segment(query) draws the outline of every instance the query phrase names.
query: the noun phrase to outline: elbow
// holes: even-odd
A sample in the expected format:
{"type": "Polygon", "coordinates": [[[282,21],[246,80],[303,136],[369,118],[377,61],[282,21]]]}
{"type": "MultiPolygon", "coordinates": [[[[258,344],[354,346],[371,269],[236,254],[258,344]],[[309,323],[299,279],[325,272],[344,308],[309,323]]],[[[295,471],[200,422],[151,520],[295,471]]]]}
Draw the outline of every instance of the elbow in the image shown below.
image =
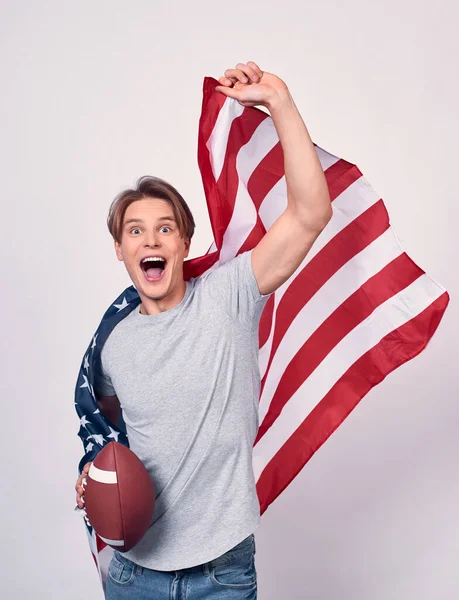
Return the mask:
{"type": "Polygon", "coordinates": [[[321,230],[324,229],[331,219],[333,214],[332,206],[330,201],[324,210],[321,218],[320,223],[321,230]]]}
{"type": "Polygon", "coordinates": [[[311,229],[319,233],[325,228],[331,219],[333,214],[331,203],[327,203],[329,204],[324,208],[319,211],[317,211],[314,217],[310,218],[308,224],[309,229],[311,229]]]}
{"type": "Polygon", "coordinates": [[[296,217],[308,231],[313,231],[319,234],[324,229],[331,219],[333,214],[332,206],[329,198],[327,201],[321,202],[312,208],[308,207],[299,209],[297,205],[293,210],[296,217]]]}

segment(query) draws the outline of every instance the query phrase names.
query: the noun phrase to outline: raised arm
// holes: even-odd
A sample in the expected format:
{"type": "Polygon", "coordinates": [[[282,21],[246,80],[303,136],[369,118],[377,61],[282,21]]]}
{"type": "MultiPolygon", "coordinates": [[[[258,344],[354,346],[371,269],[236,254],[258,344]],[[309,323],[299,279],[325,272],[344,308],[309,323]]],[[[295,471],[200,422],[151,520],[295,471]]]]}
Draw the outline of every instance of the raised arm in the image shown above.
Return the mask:
{"type": "Polygon", "coordinates": [[[313,144],[302,118],[285,83],[275,75],[262,71],[253,61],[246,64],[239,63],[236,68],[225,72],[225,76],[218,81],[223,84],[215,89],[235,99],[244,106],[264,105],[269,110],[283,150],[288,202],[287,208],[274,223],[252,252],[252,265],[261,295],[271,293],[283,284],[297,269],[318,236],[332,216],[332,212],[328,188],[322,168],[313,144]]]}

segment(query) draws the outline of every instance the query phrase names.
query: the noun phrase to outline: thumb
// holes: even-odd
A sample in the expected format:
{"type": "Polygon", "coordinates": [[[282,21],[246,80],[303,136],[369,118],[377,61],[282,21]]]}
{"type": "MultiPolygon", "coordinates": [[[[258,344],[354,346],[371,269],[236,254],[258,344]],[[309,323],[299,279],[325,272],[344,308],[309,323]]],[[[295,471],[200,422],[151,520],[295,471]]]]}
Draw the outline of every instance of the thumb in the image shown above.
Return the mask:
{"type": "Polygon", "coordinates": [[[215,90],[222,93],[228,97],[235,99],[239,99],[239,91],[234,89],[235,88],[231,88],[224,86],[217,86],[216,85],[215,90]]]}

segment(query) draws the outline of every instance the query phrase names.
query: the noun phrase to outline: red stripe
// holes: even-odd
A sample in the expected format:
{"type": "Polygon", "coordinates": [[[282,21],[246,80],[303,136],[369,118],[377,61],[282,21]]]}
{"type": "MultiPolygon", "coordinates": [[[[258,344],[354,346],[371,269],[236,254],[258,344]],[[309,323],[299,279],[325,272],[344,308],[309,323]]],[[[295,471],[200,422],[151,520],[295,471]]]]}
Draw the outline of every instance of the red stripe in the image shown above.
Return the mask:
{"type": "Polygon", "coordinates": [[[224,95],[213,90],[218,83],[214,78],[205,78],[203,86],[203,95],[202,110],[199,122],[198,135],[198,162],[203,184],[214,240],[219,251],[221,247],[223,225],[220,220],[220,215],[218,210],[219,204],[218,194],[212,170],[209,151],[206,145],[217,120],[218,114],[226,99],[224,95]]]}
{"type": "MultiPolygon", "coordinates": [[[[312,259],[294,279],[282,297],[276,312],[276,319],[272,345],[266,372],[261,383],[261,394],[264,388],[266,377],[277,349],[285,333],[297,315],[314,294],[323,286],[334,273],[388,229],[389,225],[388,214],[381,199],[350,223],[328,242],[320,252],[315,255],[312,259]]],[[[262,331],[261,336],[266,338],[266,332],[262,331]]]]}
{"type": "Polygon", "coordinates": [[[226,101],[226,97],[223,93],[215,91],[215,87],[221,85],[216,79],[209,77],[205,77],[203,83],[203,96],[201,114],[199,122],[199,130],[206,142],[212,133],[220,111],[226,101]]]}
{"type": "Polygon", "coordinates": [[[426,346],[436,329],[449,302],[449,295],[445,292],[422,312],[411,320],[387,335],[375,346],[354,363],[300,425],[294,433],[278,451],[263,471],[257,482],[257,490],[262,514],[296,476],[312,456],[339,426],[372,387],[378,384],[391,372],[420,353],[426,346]]]}
{"type": "Polygon", "coordinates": [[[274,307],[275,303],[274,298],[275,298],[273,293],[269,298],[262,313],[259,323],[259,341],[258,339],[259,348],[262,348],[267,341],[271,330],[274,311],[274,307]]]}
{"type": "Polygon", "coordinates": [[[408,286],[424,273],[404,252],[376,274],[368,279],[365,283],[342,303],[316,330],[305,342],[284,370],[270,403],[270,407],[259,429],[255,444],[262,437],[278,417],[285,405],[303,383],[327,356],[352,330],[369,316],[376,308],[408,286]]]}
{"type": "Polygon", "coordinates": [[[97,551],[98,553],[102,551],[107,545],[96,533],[95,535],[96,539],[96,543],[97,551]]]}
{"type": "Polygon", "coordinates": [[[251,175],[247,184],[247,190],[252,201],[258,212],[262,203],[266,196],[284,175],[284,157],[282,148],[279,141],[265,156],[256,167],[251,175]]]}
{"type": "Polygon", "coordinates": [[[193,277],[197,278],[214,265],[214,264],[219,258],[219,251],[214,251],[216,252],[192,259],[184,261],[183,266],[183,275],[185,281],[193,277]]]}
{"type": "Polygon", "coordinates": [[[331,200],[333,201],[351,185],[360,178],[362,174],[356,165],[354,165],[340,158],[338,161],[329,167],[324,172],[328,187],[331,200]]]}

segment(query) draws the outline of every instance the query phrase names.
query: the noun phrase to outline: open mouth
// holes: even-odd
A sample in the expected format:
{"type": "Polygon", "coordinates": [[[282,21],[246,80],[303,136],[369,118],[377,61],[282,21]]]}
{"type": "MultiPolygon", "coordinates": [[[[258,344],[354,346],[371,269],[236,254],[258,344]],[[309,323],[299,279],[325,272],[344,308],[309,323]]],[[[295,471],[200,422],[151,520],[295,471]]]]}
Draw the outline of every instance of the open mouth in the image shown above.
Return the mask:
{"type": "Polygon", "coordinates": [[[140,265],[144,273],[146,280],[150,282],[157,281],[161,280],[163,276],[166,266],[167,261],[163,257],[155,256],[148,256],[141,260],[140,265]]]}

